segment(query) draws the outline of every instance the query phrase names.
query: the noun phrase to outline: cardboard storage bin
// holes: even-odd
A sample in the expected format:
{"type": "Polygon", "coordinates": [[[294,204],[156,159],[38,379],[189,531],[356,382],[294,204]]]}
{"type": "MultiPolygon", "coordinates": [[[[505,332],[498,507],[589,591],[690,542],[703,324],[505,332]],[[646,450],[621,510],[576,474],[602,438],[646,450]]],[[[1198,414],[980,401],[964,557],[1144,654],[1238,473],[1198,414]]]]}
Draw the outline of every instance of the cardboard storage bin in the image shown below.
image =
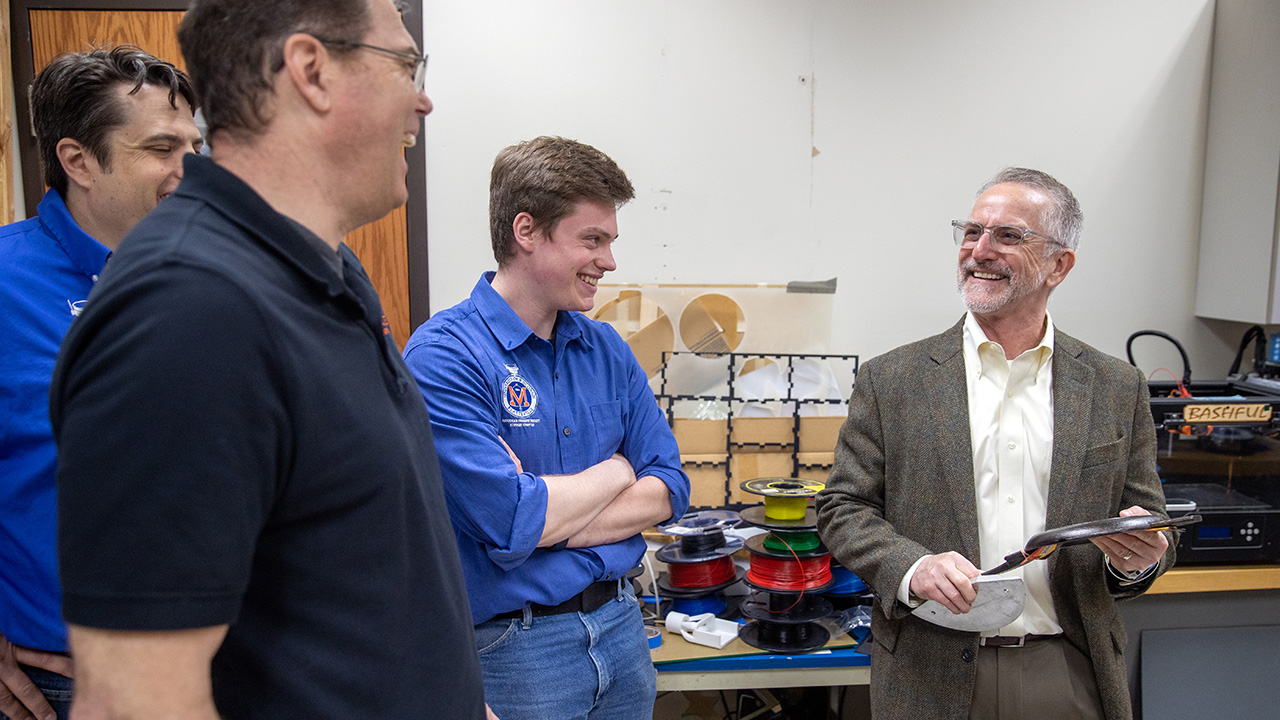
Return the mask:
{"type": "Polygon", "coordinates": [[[837,443],[840,430],[845,420],[844,416],[802,416],[799,421],[798,451],[802,453],[829,453],[833,451],[837,443]]]}
{"type": "Polygon", "coordinates": [[[830,472],[834,459],[834,452],[815,452],[811,453],[797,453],[797,459],[799,466],[796,478],[825,482],[830,472]]]}
{"type": "Polygon", "coordinates": [[[689,477],[691,486],[690,507],[711,508],[720,508],[726,504],[726,470],[727,456],[723,452],[718,454],[696,454],[690,455],[682,454],[682,468],[689,477]]]}
{"type": "Polygon", "coordinates": [[[747,446],[789,448],[795,447],[795,420],[790,416],[783,417],[733,417],[732,424],[731,443],[736,446],[747,446]]]}
{"type": "Polygon", "coordinates": [[[677,418],[673,420],[672,430],[682,456],[714,454],[718,453],[723,457],[726,451],[727,420],[704,420],[677,418]]]}

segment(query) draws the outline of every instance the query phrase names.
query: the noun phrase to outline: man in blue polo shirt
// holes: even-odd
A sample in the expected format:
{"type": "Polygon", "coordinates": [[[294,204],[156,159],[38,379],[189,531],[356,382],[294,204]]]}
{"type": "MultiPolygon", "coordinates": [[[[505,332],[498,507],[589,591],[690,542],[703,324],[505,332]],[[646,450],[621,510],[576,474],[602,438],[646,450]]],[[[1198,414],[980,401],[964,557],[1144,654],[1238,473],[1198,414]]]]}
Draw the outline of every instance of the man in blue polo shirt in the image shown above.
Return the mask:
{"type": "Polygon", "coordinates": [[[186,75],[171,65],[129,45],[113,49],[59,56],[41,71],[31,86],[32,116],[47,191],[35,217],[0,228],[0,428],[0,622],[0,715],[17,719],[65,717],[70,698],[71,663],[67,655],[66,631],[61,618],[56,556],[55,479],[56,450],[48,416],[49,383],[62,339],[81,310],[108,258],[126,233],[179,184],[184,154],[199,150],[202,140],[193,121],[194,93],[186,75]]]}
{"type": "Polygon", "coordinates": [[[623,575],[638,563],[646,547],[639,531],[683,514],[689,502],[689,480],[681,470],[677,446],[633,353],[610,326],[587,319],[600,277],[616,268],[610,248],[617,235],[616,209],[635,195],[629,180],[612,160],[592,147],[562,138],[543,137],[504,149],[494,162],[490,194],[491,235],[498,271],[483,274],[467,301],[434,316],[413,334],[404,353],[426,399],[468,588],[488,703],[502,720],[650,718],[656,683],[638,605],[623,575]]]}

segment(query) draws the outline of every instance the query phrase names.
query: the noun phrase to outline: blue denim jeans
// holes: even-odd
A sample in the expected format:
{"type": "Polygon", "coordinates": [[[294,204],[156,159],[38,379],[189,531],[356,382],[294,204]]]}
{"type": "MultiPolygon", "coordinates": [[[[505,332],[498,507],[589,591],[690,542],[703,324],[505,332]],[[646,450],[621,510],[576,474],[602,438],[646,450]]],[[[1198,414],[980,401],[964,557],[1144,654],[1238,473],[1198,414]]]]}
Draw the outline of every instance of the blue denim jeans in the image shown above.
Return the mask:
{"type": "MultiPolygon", "coordinates": [[[[20,666],[43,693],[56,713],[58,720],[68,720],[72,697],[72,680],[65,676],[34,667],[20,666]]],[[[0,719],[9,720],[5,714],[0,711],[0,719]]]]}
{"type": "Polygon", "coordinates": [[[591,613],[569,613],[534,618],[526,611],[523,619],[490,620],[475,627],[477,648],[483,672],[486,701],[501,720],[651,720],[656,693],[656,674],[650,656],[639,604],[627,582],[618,597],[591,613]]]}

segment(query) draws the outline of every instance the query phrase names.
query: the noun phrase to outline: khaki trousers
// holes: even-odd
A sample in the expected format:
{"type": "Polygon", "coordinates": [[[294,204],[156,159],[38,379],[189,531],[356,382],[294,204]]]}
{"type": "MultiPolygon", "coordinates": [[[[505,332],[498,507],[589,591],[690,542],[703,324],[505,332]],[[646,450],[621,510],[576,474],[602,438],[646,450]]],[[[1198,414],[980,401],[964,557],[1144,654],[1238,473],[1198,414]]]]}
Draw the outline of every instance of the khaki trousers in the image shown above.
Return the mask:
{"type": "Polygon", "coordinates": [[[1102,720],[1103,716],[1093,668],[1088,658],[1064,638],[1034,640],[1019,648],[980,647],[977,658],[977,677],[969,716],[971,720],[1050,720],[1057,718],[1076,720],[1102,720]]]}

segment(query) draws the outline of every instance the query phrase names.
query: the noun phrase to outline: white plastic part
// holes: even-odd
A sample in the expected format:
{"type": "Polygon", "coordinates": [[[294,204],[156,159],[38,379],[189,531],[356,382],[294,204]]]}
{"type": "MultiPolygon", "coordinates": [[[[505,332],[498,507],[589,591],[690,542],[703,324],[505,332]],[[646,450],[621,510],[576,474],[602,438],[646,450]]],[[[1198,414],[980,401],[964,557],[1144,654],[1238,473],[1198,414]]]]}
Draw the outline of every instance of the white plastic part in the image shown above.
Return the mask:
{"type": "Polygon", "coordinates": [[[713,613],[707,613],[691,616],[677,612],[670,612],[666,617],[665,624],[668,632],[678,632],[689,642],[715,648],[721,649],[738,636],[739,625],[734,622],[717,618],[713,613]]]}

